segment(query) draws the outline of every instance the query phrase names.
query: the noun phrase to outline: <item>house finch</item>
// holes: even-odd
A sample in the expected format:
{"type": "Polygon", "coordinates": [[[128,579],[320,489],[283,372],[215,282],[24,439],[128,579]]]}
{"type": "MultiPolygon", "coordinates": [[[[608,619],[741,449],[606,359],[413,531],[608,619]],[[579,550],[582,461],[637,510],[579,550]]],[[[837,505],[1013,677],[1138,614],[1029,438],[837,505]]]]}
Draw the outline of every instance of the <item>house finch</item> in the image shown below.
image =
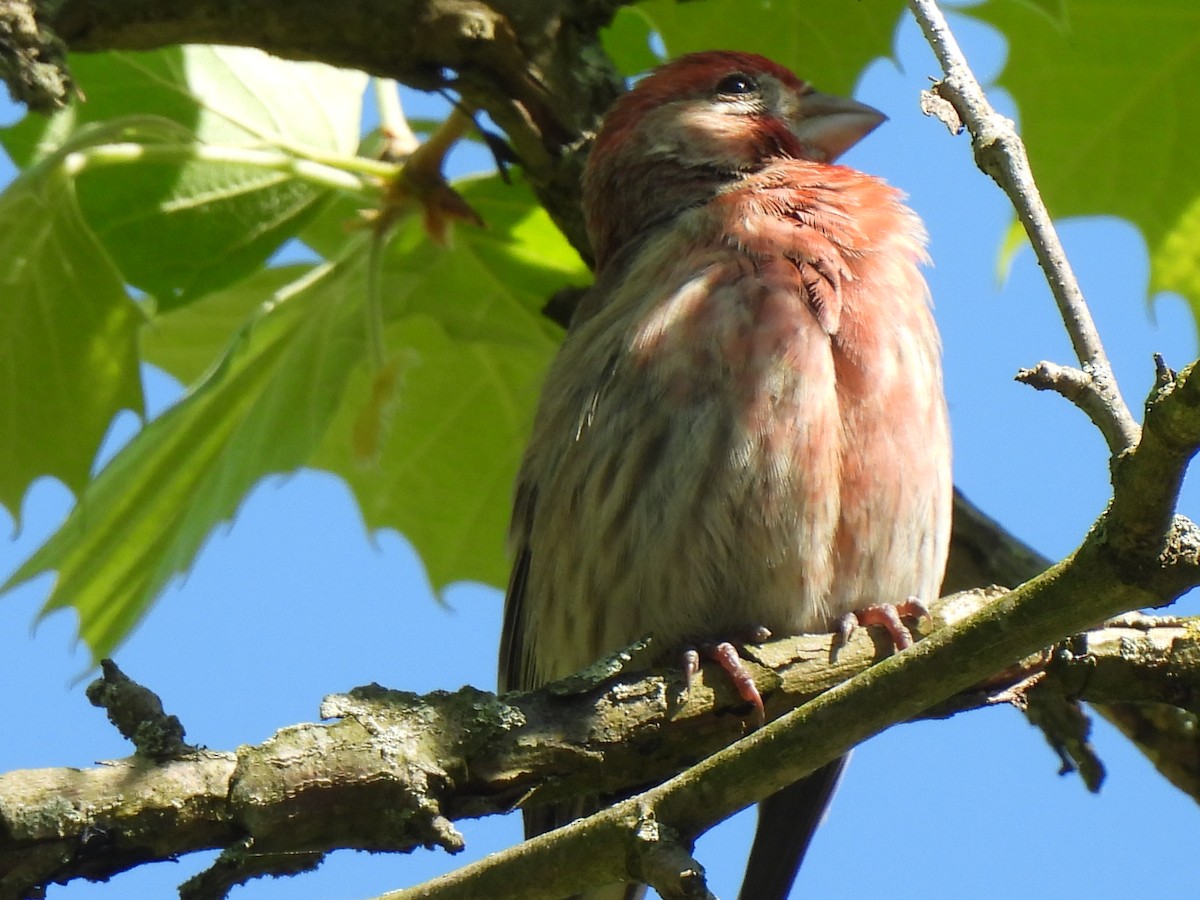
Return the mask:
{"type": "MultiPolygon", "coordinates": [[[[506,604],[500,666],[500,689],[528,689],[565,676],[647,634],[673,653],[745,637],[762,627],[777,635],[832,630],[856,613],[863,622],[886,624],[901,648],[910,640],[895,614],[914,598],[935,598],[947,554],[951,503],[950,445],[941,378],[939,341],[919,267],[924,260],[925,229],[897,191],[876,178],[831,162],[885,119],[865,104],[818,93],[785,68],[757,55],[713,51],[685,56],[659,68],[614,104],[594,144],[584,176],[584,213],[596,260],[596,278],[548,374],[516,489],[511,538],[516,560],[506,604]]],[[[784,897],[843,765],[841,759],[764,802],[742,897],[784,897]]],[[[563,824],[563,809],[526,811],[528,832],[563,824]]],[[[717,657],[734,675],[739,662],[726,643],[717,657]]],[[[633,895],[633,886],[608,886],[608,896],[633,895]]]]}

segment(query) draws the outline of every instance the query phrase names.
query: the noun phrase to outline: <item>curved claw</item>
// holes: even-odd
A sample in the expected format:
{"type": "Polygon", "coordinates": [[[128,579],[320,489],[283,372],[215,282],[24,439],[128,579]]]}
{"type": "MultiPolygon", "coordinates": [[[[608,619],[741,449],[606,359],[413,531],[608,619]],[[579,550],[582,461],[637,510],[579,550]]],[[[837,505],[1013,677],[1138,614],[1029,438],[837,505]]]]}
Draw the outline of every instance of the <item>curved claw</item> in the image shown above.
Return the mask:
{"type": "Polygon", "coordinates": [[[765,710],[761,696],[750,674],[733,644],[728,642],[721,642],[713,647],[709,653],[710,657],[726,672],[739,696],[745,701],[752,704],[756,713],[755,717],[758,725],[765,723],[765,710]]]}
{"type": "Polygon", "coordinates": [[[877,625],[885,628],[897,650],[904,650],[913,644],[913,637],[911,632],[902,620],[901,616],[930,621],[932,617],[927,607],[917,597],[911,597],[899,604],[882,603],[870,605],[859,610],[848,612],[837,621],[837,631],[839,643],[844,645],[852,635],[856,627],[877,625]]]}
{"type": "MultiPolygon", "coordinates": [[[[700,668],[702,654],[719,665],[729,678],[740,698],[754,707],[756,725],[761,726],[765,721],[765,710],[762,698],[735,645],[728,640],[695,648],[688,648],[684,653],[683,664],[685,679],[685,689],[689,691],[700,668]]],[[[770,639],[771,632],[761,625],[750,632],[747,642],[758,643],[770,639]]]]}

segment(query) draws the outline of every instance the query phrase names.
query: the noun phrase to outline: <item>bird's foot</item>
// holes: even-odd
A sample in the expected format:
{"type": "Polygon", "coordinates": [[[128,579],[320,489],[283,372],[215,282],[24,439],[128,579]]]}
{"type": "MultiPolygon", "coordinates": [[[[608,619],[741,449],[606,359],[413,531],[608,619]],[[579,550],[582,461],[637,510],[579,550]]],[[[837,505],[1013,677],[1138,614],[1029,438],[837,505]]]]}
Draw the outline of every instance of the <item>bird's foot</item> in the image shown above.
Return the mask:
{"type": "MultiPolygon", "coordinates": [[[[719,665],[729,678],[739,697],[754,707],[756,724],[761,726],[765,721],[765,711],[762,698],[734,643],[725,641],[688,648],[684,653],[685,690],[689,692],[700,669],[702,655],[719,665]]],[[[752,630],[742,643],[758,643],[768,640],[772,633],[765,627],[759,626],[752,630]]]]}
{"type": "Polygon", "coordinates": [[[903,650],[913,644],[912,633],[902,620],[902,616],[922,620],[931,620],[932,617],[927,607],[916,597],[911,597],[899,604],[882,603],[870,605],[861,609],[849,612],[838,619],[837,626],[838,645],[844,645],[848,642],[856,627],[877,625],[885,628],[897,650],[903,650]]]}

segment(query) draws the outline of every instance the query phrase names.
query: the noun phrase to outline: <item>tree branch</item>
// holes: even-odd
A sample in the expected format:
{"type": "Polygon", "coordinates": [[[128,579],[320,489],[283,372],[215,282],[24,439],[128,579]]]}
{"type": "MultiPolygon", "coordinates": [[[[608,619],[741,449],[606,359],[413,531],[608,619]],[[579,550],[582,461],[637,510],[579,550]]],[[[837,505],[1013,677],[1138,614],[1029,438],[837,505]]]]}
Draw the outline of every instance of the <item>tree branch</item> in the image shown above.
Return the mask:
{"type": "MultiPolygon", "coordinates": [[[[909,5],[947,76],[922,97],[922,110],[942,120],[956,135],[965,126],[970,132],[978,166],[998,183],[1011,200],[1043,268],[1082,368],[1064,366],[1046,361],[1017,373],[1016,379],[1039,390],[1053,390],[1083,410],[1103,434],[1110,449],[1114,478],[1137,479],[1140,487],[1117,492],[1130,507],[1119,516],[1128,528],[1116,543],[1152,543],[1162,533],[1175,502],[1154,498],[1139,514],[1136,508],[1148,493],[1177,497],[1182,470],[1159,454],[1143,453],[1144,462],[1157,456],[1166,468],[1150,463],[1132,469],[1127,466],[1126,451],[1144,437],[1123,400],[1085,300],[1034,181],[1025,148],[1011,120],[995,113],[934,0],[910,0],[909,5]]],[[[1200,767],[1183,763],[1192,748],[1177,739],[1180,719],[1193,715],[1174,708],[1153,716],[1129,704],[1110,705],[1098,701],[1096,709],[1130,736],[1168,779],[1194,796],[1200,767]]],[[[1048,563],[978,512],[957,495],[955,499],[955,530],[946,582],[964,587],[976,573],[970,567],[977,552],[997,534],[1004,567],[1030,578],[1034,569],[1048,563]]],[[[1077,764],[1088,786],[1098,787],[1104,771],[1085,743],[1087,726],[1077,705],[1055,694],[1036,700],[1027,713],[1063,757],[1065,768],[1077,764]]],[[[1175,375],[1156,357],[1158,390],[1168,389],[1175,375]]],[[[1177,453],[1192,454],[1185,441],[1177,443],[1177,453]]],[[[998,583],[1016,583],[1001,573],[998,583]]]]}
{"type": "Polygon", "coordinates": [[[61,41],[45,26],[33,0],[10,0],[0,5],[0,77],[8,86],[12,98],[38,112],[49,113],[65,105],[76,91],[65,61],[66,50],[61,41]]]}
{"type": "MultiPolygon", "coordinates": [[[[227,848],[226,857],[195,883],[189,897],[215,897],[251,875],[309,867],[330,849],[404,850],[427,845],[454,851],[462,845],[449,820],[504,812],[536,795],[538,802],[622,790],[663,779],[741,736],[746,731],[745,706],[719,670],[709,666],[686,698],[680,673],[669,669],[607,677],[604,669],[531,693],[496,696],[469,688],[419,697],[374,686],[327,698],[321,712],[340,721],[285,728],[263,744],[231,752],[195,751],[159,763],[137,756],[92,768],[19,771],[0,776],[0,896],[20,896],[39,885],[81,877],[101,880],[133,866],[214,847],[227,848]]],[[[1120,622],[1073,637],[990,676],[923,714],[940,717],[1014,698],[1013,689],[1040,673],[1039,689],[1081,698],[1194,705],[1200,694],[1200,629],[1195,621],[1145,619],[1135,624],[1120,622]]],[[[879,656],[890,652],[885,638],[863,630],[834,655],[830,635],[804,636],[747,648],[748,663],[774,717],[827,689],[863,673],[874,681],[879,656]]],[[[643,874],[679,890],[696,890],[703,873],[681,855],[690,830],[679,831],[652,806],[636,811],[636,848],[643,874]]],[[[952,629],[1002,595],[975,591],[944,599],[935,606],[939,634],[952,629]]],[[[622,850],[600,866],[628,858],[633,832],[611,831],[622,850]]],[[[476,896],[488,895],[512,873],[469,883],[476,896]]],[[[867,699],[855,701],[856,715],[865,715],[867,699]]],[[[600,860],[603,850],[592,845],[588,855],[600,860]]]]}
{"type": "MultiPolygon", "coordinates": [[[[551,900],[589,885],[637,876],[622,866],[622,837],[650,818],[682,834],[694,836],[730,814],[788,784],[917,709],[926,700],[951,688],[930,689],[941,678],[960,686],[968,675],[947,665],[967,660],[971,677],[995,662],[1025,643],[1004,622],[1037,606],[1040,613],[1025,622],[1038,628],[1047,627],[1049,606],[1066,602],[1074,587],[1066,577],[1046,579],[1008,596],[957,628],[938,633],[904,654],[881,663],[659,787],[591,816],[413,889],[387,894],[385,900],[454,900],[477,897],[483,885],[489,897],[551,900]],[[560,874],[547,883],[547,873],[560,874]]],[[[1124,591],[1115,591],[1106,598],[1108,603],[1126,603],[1116,598],[1124,591]]]]}
{"type": "Polygon", "coordinates": [[[1081,367],[1070,379],[1063,377],[1038,383],[1039,388],[1068,387],[1062,394],[1076,403],[1100,429],[1114,457],[1137,443],[1138,426],[1123,399],[1083,294],[1035,183],[1022,140],[1012,121],[993,110],[934,0],[909,0],[908,4],[942,66],[946,78],[933,87],[938,97],[950,103],[970,134],[978,166],[998,183],[1009,197],[1045,273],[1081,367]]]}

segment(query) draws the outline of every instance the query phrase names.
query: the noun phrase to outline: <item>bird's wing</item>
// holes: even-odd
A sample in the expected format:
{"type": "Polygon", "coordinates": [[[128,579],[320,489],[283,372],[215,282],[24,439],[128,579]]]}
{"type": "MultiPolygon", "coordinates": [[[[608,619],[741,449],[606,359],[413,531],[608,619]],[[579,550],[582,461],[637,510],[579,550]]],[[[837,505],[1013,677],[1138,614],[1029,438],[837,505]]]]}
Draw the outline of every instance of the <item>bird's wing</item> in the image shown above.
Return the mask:
{"type": "Polygon", "coordinates": [[[516,487],[510,537],[514,561],[506,594],[498,669],[498,687],[500,692],[536,687],[532,682],[530,651],[526,638],[523,606],[531,558],[530,537],[537,491],[528,481],[520,481],[516,487]]]}

